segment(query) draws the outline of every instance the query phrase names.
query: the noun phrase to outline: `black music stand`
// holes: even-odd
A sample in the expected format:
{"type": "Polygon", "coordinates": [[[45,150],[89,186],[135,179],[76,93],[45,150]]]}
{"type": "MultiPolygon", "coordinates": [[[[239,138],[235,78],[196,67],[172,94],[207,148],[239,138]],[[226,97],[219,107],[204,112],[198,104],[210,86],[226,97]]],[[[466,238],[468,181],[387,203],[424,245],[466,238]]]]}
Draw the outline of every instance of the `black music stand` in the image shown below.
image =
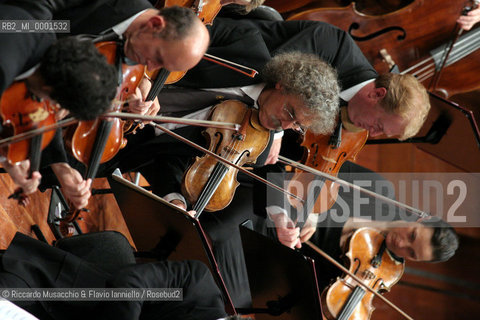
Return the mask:
{"type": "Polygon", "coordinates": [[[209,242],[198,219],[189,216],[186,211],[179,208],[125,179],[116,171],[109,180],[110,185],[128,228],[136,247],[141,257],[151,258],[159,260],[167,259],[172,260],[198,260],[209,266],[211,272],[224,296],[227,311],[235,312],[232,302],[220,273],[209,242]]]}
{"type": "Polygon", "coordinates": [[[291,249],[241,225],[240,231],[247,269],[253,304],[252,310],[236,310],[242,313],[250,312],[255,313],[255,320],[315,320],[322,319],[320,303],[320,298],[315,269],[314,261],[291,249]]]}

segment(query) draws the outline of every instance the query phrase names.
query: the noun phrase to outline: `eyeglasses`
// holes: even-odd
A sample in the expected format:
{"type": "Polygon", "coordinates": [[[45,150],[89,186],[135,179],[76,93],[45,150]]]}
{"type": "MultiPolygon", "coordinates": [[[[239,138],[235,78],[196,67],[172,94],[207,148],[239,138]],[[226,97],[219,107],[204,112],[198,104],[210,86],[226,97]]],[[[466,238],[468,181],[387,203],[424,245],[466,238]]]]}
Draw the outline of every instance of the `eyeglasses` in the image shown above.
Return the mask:
{"type": "Polygon", "coordinates": [[[289,117],[291,122],[292,121],[293,121],[293,125],[292,129],[295,131],[299,132],[300,134],[304,135],[307,129],[305,127],[298,123],[298,121],[296,120],[294,115],[287,109],[286,104],[285,106],[284,104],[283,109],[289,117]]]}

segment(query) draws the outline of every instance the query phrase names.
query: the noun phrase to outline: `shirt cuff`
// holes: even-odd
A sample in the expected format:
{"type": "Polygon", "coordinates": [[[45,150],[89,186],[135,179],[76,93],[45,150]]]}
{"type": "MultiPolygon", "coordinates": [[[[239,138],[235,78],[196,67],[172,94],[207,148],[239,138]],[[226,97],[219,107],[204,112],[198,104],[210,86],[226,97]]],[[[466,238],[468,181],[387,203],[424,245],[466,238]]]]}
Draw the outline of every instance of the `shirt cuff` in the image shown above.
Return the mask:
{"type": "Polygon", "coordinates": [[[282,138],[284,134],[284,131],[282,130],[280,131],[275,131],[274,134],[274,140],[282,138]]]}
{"type": "Polygon", "coordinates": [[[272,220],[273,220],[274,216],[279,215],[283,215],[286,217],[288,217],[288,215],[287,211],[283,208],[279,206],[269,206],[265,208],[265,209],[269,218],[272,220]]]}
{"type": "Polygon", "coordinates": [[[170,202],[174,200],[179,200],[183,202],[186,206],[186,201],[182,194],[178,193],[170,193],[166,195],[163,198],[165,201],[170,202]]]}
{"type": "Polygon", "coordinates": [[[314,213],[310,213],[308,216],[307,221],[306,219],[305,225],[307,225],[316,226],[318,222],[320,215],[321,214],[314,213]]]}

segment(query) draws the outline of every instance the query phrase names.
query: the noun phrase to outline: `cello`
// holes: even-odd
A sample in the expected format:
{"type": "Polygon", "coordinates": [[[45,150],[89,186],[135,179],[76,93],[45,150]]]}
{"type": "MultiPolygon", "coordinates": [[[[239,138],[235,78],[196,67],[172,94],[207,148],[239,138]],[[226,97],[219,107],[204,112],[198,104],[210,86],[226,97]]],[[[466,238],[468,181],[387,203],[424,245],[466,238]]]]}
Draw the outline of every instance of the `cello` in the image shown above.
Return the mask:
{"type": "MultiPolygon", "coordinates": [[[[402,9],[379,16],[374,16],[363,14],[357,11],[354,3],[342,8],[320,8],[309,10],[290,16],[288,20],[317,20],[331,23],[348,32],[356,42],[369,61],[381,73],[388,72],[393,64],[397,65],[405,73],[414,73],[424,85],[428,87],[430,79],[441,65],[443,52],[455,35],[456,20],[461,13],[475,6],[469,2],[466,7],[464,1],[449,1],[440,6],[433,1],[416,1],[402,9]]],[[[450,59],[446,61],[446,65],[442,72],[442,77],[438,82],[435,89],[447,96],[460,92],[470,91],[478,87],[479,50],[480,34],[474,30],[461,37],[453,47],[450,59]],[[453,81],[461,72],[463,81],[453,81]]]]}

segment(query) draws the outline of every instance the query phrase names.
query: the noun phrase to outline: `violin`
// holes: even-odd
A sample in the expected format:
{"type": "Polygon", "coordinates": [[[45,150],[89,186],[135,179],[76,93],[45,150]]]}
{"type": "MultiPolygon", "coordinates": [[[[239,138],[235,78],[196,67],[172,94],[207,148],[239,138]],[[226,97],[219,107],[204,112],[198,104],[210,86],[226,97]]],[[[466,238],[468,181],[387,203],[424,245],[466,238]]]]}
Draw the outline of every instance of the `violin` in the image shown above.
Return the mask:
{"type": "MultiPolygon", "coordinates": [[[[124,137],[124,122],[118,118],[111,118],[107,121],[103,119],[97,118],[98,119],[87,121],[80,121],[74,132],[66,141],[76,159],[89,167],[95,167],[99,164],[110,160],[126,145],[127,141],[124,137]]],[[[140,65],[129,66],[125,64],[121,63],[119,50],[121,49],[116,42],[108,41],[110,42],[100,42],[96,44],[97,49],[106,57],[108,62],[112,64],[118,65],[119,73],[121,69],[121,83],[117,89],[117,93],[111,111],[120,111],[130,95],[134,93],[136,88],[143,76],[144,66],[140,65]]],[[[96,175],[87,174],[87,178],[92,178],[96,175]]]]}
{"type": "MultiPolygon", "coordinates": [[[[116,117],[112,117],[107,120],[100,118],[88,121],[80,121],[72,134],[71,132],[66,139],[66,144],[71,150],[75,158],[87,166],[87,171],[84,175],[85,180],[95,178],[99,164],[110,160],[126,145],[127,141],[124,135],[124,121],[116,117]]],[[[121,49],[115,41],[108,41],[95,44],[100,53],[104,55],[109,63],[116,65],[121,77],[121,83],[118,88],[111,110],[119,112],[123,107],[124,103],[135,90],[143,76],[144,69],[144,65],[137,65],[129,66],[121,62],[121,49]]],[[[76,219],[81,210],[72,210],[62,219],[67,223],[76,219]]]]}
{"type": "Polygon", "coordinates": [[[401,9],[384,15],[374,16],[359,13],[353,2],[349,6],[338,8],[320,8],[309,10],[290,16],[287,20],[316,20],[330,23],[348,32],[357,43],[364,54],[377,71],[381,73],[388,72],[394,64],[405,73],[409,73],[415,76],[430,90],[436,90],[444,96],[448,96],[460,92],[470,91],[478,87],[478,74],[480,57],[479,44],[480,33],[472,31],[462,36],[455,44],[442,72],[443,76],[436,84],[435,88],[430,86],[432,77],[442,67],[442,57],[446,48],[455,35],[456,20],[461,13],[476,6],[463,1],[449,1],[440,6],[433,1],[416,1],[401,9]],[[451,81],[457,78],[460,73],[463,81],[451,81]]]}
{"type": "MultiPolygon", "coordinates": [[[[55,113],[58,107],[48,100],[37,98],[29,91],[24,81],[17,81],[4,91],[0,99],[0,114],[2,122],[2,130],[0,133],[1,138],[14,136],[20,134],[36,129],[54,124],[56,122],[55,113]]],[[[41,152],[51,141],[55,135],[55,131],[50,131],[35,136],[30,139],[12,143],[0,149],[0,153],[5,156],[10,163],[15,164],[27,159],[30,159],[30,174],[35,171],[39,171],[41,156],[41,152]]],[[[21,189],[17,189],[9,198],[13,198],[19,200],[20,204],[26,204],[26,196],[21,189]]]]}
{"type": "MultiPolygon", "coordinates": [[[[227,100],[215,106],[212,112],[211,120],[236,123],[241,123],[239,131],[209,128],[204,131],[209,146],[208,150],[239,166],[246,164],[254,164],[259,155],[264,151],[268,144],[270,132],[259,123],[258,110],[247,107],[243,102],[232,100],[227,100]]],[[[236,179],[237,169],[229,167],[208,154],[201,157],[197,157],[194,162],[185,173],[182,182],[182,191],[188,201],[194,204],[193,208],[196,212],[197,218],[204,210],[211,211],[217,211],[226,207],[232,200],[236,189],[239,184],[236,179]]]]}
{"type": "MultiPolygon", "coordinates": [[[[380,232],[370,228],[361,228],[356,230],[349,240],[345,255],[348,261],[349,269],[350,273],[356,276],[362,280],[364,284],[379,293],[389,291],[393,285],[399,281],[404,271],[404,263],[397,260],[392,256],[386,247],[385,238],[380,232]]],[[[325,317],[330,320],[335,320],[360,319],[365,320],[369,319],[374,309],[372,302],[374,296],[372,292],[366,290],[357,284],[355,280],[349,275],[344,275],[344,277],[338,279],[324,290],[321,296],[322,310],[325,317]]]]}
{"type": "MultiPolygon", "coordinates": [[[[300,146],[304,148],[304,154],[300,162],[306,166],[333,176],[337,176],[340,169],[344,162],[348,160],[353,161],[365,144],[368,137],[368,130],[362,130],[350,131],[345,129],[342,121],[340,120],[336,130],[333,135],[317,135],[308,130],[302,138],[300,146]]],[[[287,190],[293,193],[295,189],[298,196],[298,187],[307,191],[302,198],[306,201],[310,199],[315,199],[314,203],[306,202],[308,211],[319,213],[324,212],[334,205],[337,197],[339,185],[330,180],[320,179],[321,187],[319,195],[310,196],[309,191],[314,189],[312,184],[316,179],[315,175],[307,173],[300,169],[296,169],[294,174],[289,183],[287,190]]],[[[347,108],[343,107],[340,118],[342,120],[348,119],[347,108]]],[[[290,203],[296,208],[300,205],[296,199],[289,198],[290,203]]]]}

